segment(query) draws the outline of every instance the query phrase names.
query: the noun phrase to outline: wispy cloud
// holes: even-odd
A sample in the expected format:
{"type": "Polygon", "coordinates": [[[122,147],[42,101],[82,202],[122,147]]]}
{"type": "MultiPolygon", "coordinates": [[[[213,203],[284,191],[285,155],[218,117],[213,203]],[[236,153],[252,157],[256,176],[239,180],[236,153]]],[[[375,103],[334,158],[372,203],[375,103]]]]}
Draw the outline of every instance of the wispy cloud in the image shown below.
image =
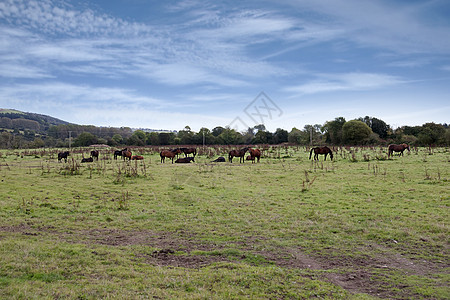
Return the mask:
{"type": "MultiPolygon", "coordinates": [[[[288,100],[301,95],[330,92],[387,90],[398,85],[423,80],[424,73],[413,72],[420,68],[430,68],[426,74],[449,71],[447,56],[450,50],[449,22],[426,19],[428,9],[443,4],[438,1],[407,3],[396,1],[316,0],[261,1],[229,2],[186,0],[147,5],[157,5],[157,11],[144,16],[125,16],[122,12],[115,14],[114,8],[102,9],[102,3],[44,0],[5,0],[0,2],[0,75],[4,82],[0,84],[0,106],[9,103],[32,108],[46,107],[50,108],[69,107],[73,114],[88,107],[90,112],[106,109],[112,116],[114,108],[121,115],[126,102],[130,113],[141,110],[152,116],[170,107],[173,113],[182,112],[179,116],[188,117],[187,109],[200,120],[194,111],[206,103],[217,110],[219,101],[236,104],[250,99],[261,90],[283,94],[288,100]]],[[[224,114],[224,109],[218,109],[213,115],[224,114]]],[[[241,105],[229,105],[237,110],[243,109],[241,105]]]]}
{"type": "Polygon", "coordinates": [[[422,2],[404,5],[400,2],[396,2],[345,0],[318,0],[316,1],[290,1],[291,6],[303,12],[309,11],[319,15],[319,20],[329,19],[325,23],[332,24],[333,28],[346,33],[339,37],[366,47],[377,47],[401,53],[434,53],[438,52],[442,54],[448,53],[450,49],[450,33],[447,26],[432,25],[424,21],[427,12],[422,2]]]}
{"type": "Polygon", "coordinates": [[[404,83],[402,79],[391,75],[367,73],[345,73],[343,74],[320,74],[317,79],[308,82],[300,85],[287,87],[285,91],[297,94],[312,94],[324,92],[343,91],[355,91],[368,90],[383,89],[383,88],[404,83]]]}

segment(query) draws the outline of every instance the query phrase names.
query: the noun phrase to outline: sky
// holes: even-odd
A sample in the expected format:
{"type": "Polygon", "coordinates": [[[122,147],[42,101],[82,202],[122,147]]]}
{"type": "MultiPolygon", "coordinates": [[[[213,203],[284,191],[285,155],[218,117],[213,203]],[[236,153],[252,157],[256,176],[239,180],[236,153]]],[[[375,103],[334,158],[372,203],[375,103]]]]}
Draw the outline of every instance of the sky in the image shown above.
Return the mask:
{"type": "Polygon", "coordinates": [[[48,115],[73,123],[84,125],[181,130],[188,126],[195,132],[204,127],[229,126],[241,132],[261,123],[271,132],[280,127],[289,131],[294,127],[301,129],[308,124],[321,124],[339,117],[349,120],[366,116],[379,118],[393,127],[421,125],[427,122],[450,123],[450,0],[263,0],[231,1],[188,0],[176,1],[130,0],[85,0],[81,1],[25,0],[1,0],[0,5],[0,107],[48,115]]]}

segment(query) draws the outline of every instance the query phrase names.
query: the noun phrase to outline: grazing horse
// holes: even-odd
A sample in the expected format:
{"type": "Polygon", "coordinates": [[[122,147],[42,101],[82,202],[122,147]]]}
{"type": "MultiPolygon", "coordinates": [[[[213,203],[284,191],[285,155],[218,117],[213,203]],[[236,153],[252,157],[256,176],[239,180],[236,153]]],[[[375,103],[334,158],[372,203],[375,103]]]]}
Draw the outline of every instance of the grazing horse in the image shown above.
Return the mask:
{"type": "Polygon", "coordinates": [[[222,157],[218,157],[217,159],[212,161],[213,162],[225,162],[226,161],[224,157],[220,156],[222,157]]]}
{"type": "Polygon", "coordinates": [[[127,151],[129,149],[125,148],[121,150],[118,150],[114,151],[114,158],[116,161],[118,156],[122,156],[123,151],[127,151]]]}
{"type": "Polygon", "coordinates": [[[323,154],[325,155],[324,160],[326,160],[327,155],[330,154],[330,159],[333,160],[333,154],[330,148],[329,148],[325,146],[323,147],[316,147],[311,149],[309,159],[311,159],[312,152],[314,151],[314,160],[319,160],[318,156],[319,154],[323,154]]]}
{"type": "Polygon", "coordinates": [[[92,150],[90,153],[92,158],[96,158],[97,162],[98,161],[99,151],[97,150],[92,150]]]}
{"type": "Polygon", "coordinates": [[[88,157],[90,158],[82,158],[81,164],[82,163],[89,162],[93,162],[93,157],[88,157]]]}
{"type": "Polygon", "coordinates": [[[123,150],[122,153],[122,157],[124,161],[127,157],[129,161],[130,159],[131,161],[132,156],[132,152],[127,150],[123,150]]]}
{"type": "Polygon", "coordinates": [[[58,153],[58,160],[60,163],[62,159],[66,160],[64,161],[67,162],[67,158],[70,154],[69,151],[64,151],[66,152],[62,152],[58,153]]]}
{"type": "Polygon", "coordinates": [[[189,154],[193,154],[193,156],[194,158],[197,153],[197,149],[195,148],[179,148],[185,155],[186,158],[188,155],[189,154]]]}
{"type": "Polygon", "coordinates": [[[135,155],[131,157],[131,160],[142,160],[145,158],[143,156],[135,155]]]}
{"type": "Polygon", "coordinates": [[[249,150],[250,156],[250,160],[252,160],[252,163],[255,163],[255,158],[257,158],[257,162],[259,163],[260,162],[261,152],[259,149],[254,149],[250,148],[249,150]]]}
{"type": "Polygon", "coordinates": [[[231,150],[229,153],[229,162],[232,163],[232,160],[235,156],[240,158],[240,162],[244,163],[245,158],[245,154],[248,150],[250,148],[246,147],[239,150],[231,150]]]}
{"type": "Polygon", "coordinates": [[[400,152],[399,155],[399,156],[403,156],[403,153],[406,148],[409,152],[410,150],[410,149],[409,145],[405,144],[399,144],[401,145],[394,144],[392,144],[388,146],[388,156],[389,158],[392,154],[393,156],[393,152],[400,152]]]}
{"type": "Polygon", "coordinates": [[[185,158],[180,158],[175,161],[175,163],[190,163],[191,161],[195,162],[194,157],[183,157],[185,158]]]}
{"type": "Polygon", "coordinates": [[[162,163],[166,162],[165,161],[165,158],[170,158],[172,161],[173,164],[174,157],[179,153],[177,153],[177,149],[172,149],[174,150],[163,150],[160,152],[161,162],[162,163]]]}

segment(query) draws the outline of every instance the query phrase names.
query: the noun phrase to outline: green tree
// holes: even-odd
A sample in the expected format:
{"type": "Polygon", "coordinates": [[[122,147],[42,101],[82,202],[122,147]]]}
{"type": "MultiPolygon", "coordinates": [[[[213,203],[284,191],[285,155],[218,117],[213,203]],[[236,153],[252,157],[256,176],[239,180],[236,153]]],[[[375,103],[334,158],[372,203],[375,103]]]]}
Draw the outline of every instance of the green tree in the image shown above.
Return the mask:
{"type": "Polygon", "coordinates": [[[179,138],[179,142],[175,143],[178,144],[184,144],[182,145],[193,144],[194,142],[194,134],[189,126],[185,126],[184,130],[180,130],[177,135],[177,138],[179,138]]]}
{"type": "Polygon", "coordinates": [[[327,121],[322,128],[322,130],[324,133],[325,138],[325,142],[330,143],[337,145],[341,144],[342,142],[342,128],[346,121],[344,117],[337,117],[339,118],[335,118],[335,120],[331,121],[327,121]]]}
{"type": "Polygon", "coordinates": [[[198,133],[195,133],[192,139],[193,144],[200,145],[204,144],[203,143],[204,140],[205,144],[206,145],[210,145],[214,143],[215,138],[212,134],[210,130],[208,128],[202,127],[198,133]]]}
{"type": "Polygon", "coordinates": [[[419,134],[418,135],[418,142],[423,145],[430,145],[434,144],[437,145],[444,144],[445,142],[445,131],[446,131],[444,126],[440,124],[431,123],[427,123],[423,125],[422,124],[422,129],[421,129],[419,134]]]}
{"type": "Polygon", "coordinates": [[[91,133],[87,132],[83,132],[74,140],[73,145],[73,146],[77,147],[82,146],[88,146],[92,144],[96,144],[98,140],[98,138],[94,135],[91,133]]]}
{"type": "Polygon", "coordinates": [[[359,120],[352,120],[345,123],[342,128],[343,135],[343,139],[344,143],[354,145],[362,144],[364,143],[366,139],[368,139],[372,131],[369,126],[365,123],[359,120]]]}
{"type": "Polygon", "coordinates": [[[216,137],[218,137],[225,129],[224,127],[218,126],[212,129],[212,135],[216,137]]]}
{"type": "Polygon", "coordinates": [[[163,133],[159,133],[159,139],[160,145],[168,145],[173,144],[175,138],[175,134],[171,132],[161,132],[163,133]]]}
{"type": "Polygon", "coordinates": [[[374,133],[378,134],[380,138],[386,138],[388,133],[389,127],[383,120],[378,119],[374,117],[365,116],[364,118],[359,118],[358,120],[362,121],[368,125],[372,130],[374,133]]]}
{"type": "Polygon", "coordinates": [[[147,143],[151,145],[160,145],[159,138],[159,136],[157,132],[150,132],[147,138],[147,143]]]}
{"type": "Polygon", "coordinates": [[[294,144],[300,144],[301,140],[302,134],[301,130],[298,129],[294,127],[295,128],[292,128],[288,135],[288,142],[294,144]]]}
{"type": "Polygon", "coordinates": [[[289,134],[286,130],[279,128],[278,127],[273,135],[273,143],[276,144],[284,143],[288,142],[288,138],[289,134]]]}
{"type": "Polygon", "coordinates": [[[129,145],[143,146],[146,145],[146,133],[141,130],[137,130],[131,135],[132,136],[128,138],[127,143],[129,145]]]}
{"type": "Polygon", "coordinates": [[[273,139],[273,137],[272,133],[263,130],[259,130],[255,135],[254,139],[253,139],[252,143],[257,144],[271,144],[273,139]]]}
{"type": "Polygon", "coordinates": [[[44,141],[41,138],[37,137],[39,138],[35,138],[33,142],[29,145],[33,148],[41,148],[45,146],[45,145],[44,141]]]}
{"type": "Polygon", "coordinates": [[[218,136],[219,143],[222,144],[229,145],[233,145],[242,144],[243,142],[243,137],[240,133],[233,129],[227,128],[225,128],[222,133],[218,136]]]}

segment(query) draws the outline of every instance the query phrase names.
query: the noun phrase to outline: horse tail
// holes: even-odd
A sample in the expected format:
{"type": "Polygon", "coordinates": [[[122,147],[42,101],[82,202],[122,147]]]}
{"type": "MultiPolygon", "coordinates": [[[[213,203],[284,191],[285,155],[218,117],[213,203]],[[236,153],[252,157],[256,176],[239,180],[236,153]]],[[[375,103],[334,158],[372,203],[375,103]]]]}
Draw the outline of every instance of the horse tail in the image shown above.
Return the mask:
{"type": "Polygon", "coordinates": [[[312,153],[314,150],[314,149],[313,147],[310,151],[310,154],[309,159],[311,159],[312,153]]]}

